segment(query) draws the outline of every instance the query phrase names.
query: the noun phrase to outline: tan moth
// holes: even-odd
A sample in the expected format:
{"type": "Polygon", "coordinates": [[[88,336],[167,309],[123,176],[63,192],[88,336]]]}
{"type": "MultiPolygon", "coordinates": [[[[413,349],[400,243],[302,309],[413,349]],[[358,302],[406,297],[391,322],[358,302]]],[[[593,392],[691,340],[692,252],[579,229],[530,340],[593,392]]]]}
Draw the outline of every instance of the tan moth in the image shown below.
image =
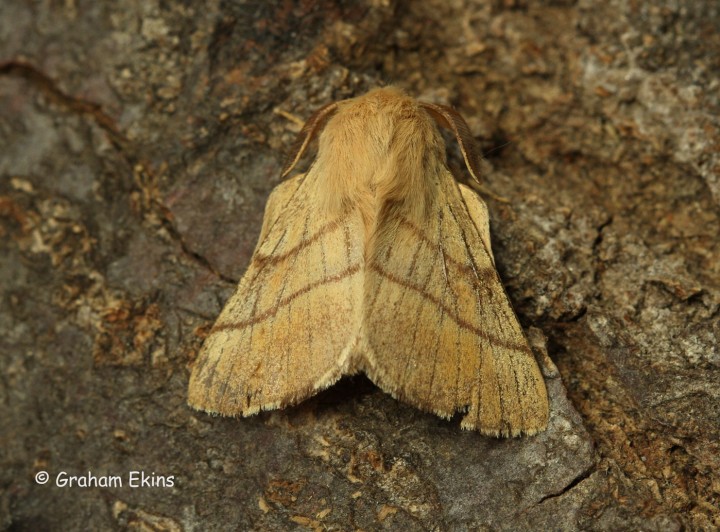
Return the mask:
{"type": "Polygon", "coordinates": [[[210,332],[193,367],[189,387],[189,404],[195,408],[220,415],[249,415],[294,404],[333,384],[343,376],[362,372],[391,396],[446,418],[463,411],[462,427],[498,437],[532,434],[545,429],[548,419],[548,401],[544,380],[498,276],[490,244],[488,210],[478,194],[455,180],[447,166],[445,146],[437,124],[454,131],[470,173],[478,179],[476,147],[465,121],[451,108],[414,100],[397,88],[388,87],[323,107],[306,123],[284,177],[291,173],[316,133],[320,135],[316,158],[308,171],[290,178],[275,188],[268,200],[259,241],[247,270],[210,332]]]}

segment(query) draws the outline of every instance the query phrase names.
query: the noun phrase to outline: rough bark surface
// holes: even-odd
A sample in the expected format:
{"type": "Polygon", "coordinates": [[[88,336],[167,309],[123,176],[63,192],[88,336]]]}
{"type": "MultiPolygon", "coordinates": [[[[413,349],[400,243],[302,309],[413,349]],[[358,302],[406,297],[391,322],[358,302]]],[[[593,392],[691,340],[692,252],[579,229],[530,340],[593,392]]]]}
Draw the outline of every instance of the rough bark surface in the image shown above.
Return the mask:
{"type": "Polygon", "coordinates": [[[3,0],[0,17],[0,526],[11,529],[274,530],[288,529],[489,530],[705,530],[720,527],[720,89],[720,10],[715,0],[626,2],[493,0],[237,2],[30,2],[3,0]],[[559,367],[560,378],[548,378],[552,415],[548,431],[536,437],[500,441],[461,431],[457,420],[443,421],[392,400],[362,377],[350,378],[295,408],[244,419],[222,419],[191,411],[185,403],[189,370],[204,336],[246,266],[261,224],[263,208],[301,121],[318,107],[392,81],[420,98],[456,106],[486,151],[484,185],[510,203],[489,199],[496,261],[518,314],[559,367]],[[123,487],[57,487],[60,474],[122,477],[123,487]],[[174,477],[174,487],[129,487],[130,471],[174,477]],[[39,471],[50,473],[47,485],[34,481],[39,471]]]}

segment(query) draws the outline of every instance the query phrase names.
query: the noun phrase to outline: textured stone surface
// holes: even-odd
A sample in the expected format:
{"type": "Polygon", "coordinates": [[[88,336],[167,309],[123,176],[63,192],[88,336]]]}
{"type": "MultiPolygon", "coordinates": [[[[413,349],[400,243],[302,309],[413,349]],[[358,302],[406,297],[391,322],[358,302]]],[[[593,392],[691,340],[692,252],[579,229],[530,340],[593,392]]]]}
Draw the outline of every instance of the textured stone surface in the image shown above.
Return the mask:
{"type": "Polygon", "coordinates": [[[720,196],[719,125],[720,13],[715,2],[402,1],[262,3],[49,3],[38,5],[12,0],[0,6],[0,486],[0,524],[20,530],[142,528],[161,529],[547,529],[650,530],[709,529],[720,526],[720,196]],[[510,202],[489,201],[497,264],[522,323],[542,330],[561,377],[547,379],[553,411],[548,431],[534,438],[495,440],[459,430],[457,420],[443,421],[392,400],[361,376],[346,380],[297,407],[242,420],[215,418],[191,411],[184,404],[189,369],[205,334],[246,266],[260,228],[263,207],[301,120],[325,103],[359,94],[383,82],[394,82],[422,99],[452,104],[465,116],[486,153],[484,186],[510,202]],[[121,475],[124,487],[60,488],[52,483],[61,470],[73,475],[121,475]],[[128,487],[129,471],[175,476],[175,487],[128,487]],[[48,470],[52,482],[37,486],[34,474],[48,470]]]}

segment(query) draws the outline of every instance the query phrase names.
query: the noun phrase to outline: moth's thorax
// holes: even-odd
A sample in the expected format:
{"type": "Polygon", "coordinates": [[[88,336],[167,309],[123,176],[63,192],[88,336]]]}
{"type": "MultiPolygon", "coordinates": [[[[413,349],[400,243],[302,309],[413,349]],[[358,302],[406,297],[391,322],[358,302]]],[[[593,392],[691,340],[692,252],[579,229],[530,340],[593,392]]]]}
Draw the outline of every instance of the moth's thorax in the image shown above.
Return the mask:
{"type": "Polygon", "coordinates": [[[434,184],[432,179],[445,165],[445,151],[442,139],[432,119],[415,101],[393,87],[373,91],[364,96],[343,102],[328,123],[320,137],[318,153],[313,169],[322,180],[318,184],[324,197],[324,206],[332,210],[358,204],[367,217],[388,201],[405,202],[415,210],[422,210],[431,197],[434,184]]]}

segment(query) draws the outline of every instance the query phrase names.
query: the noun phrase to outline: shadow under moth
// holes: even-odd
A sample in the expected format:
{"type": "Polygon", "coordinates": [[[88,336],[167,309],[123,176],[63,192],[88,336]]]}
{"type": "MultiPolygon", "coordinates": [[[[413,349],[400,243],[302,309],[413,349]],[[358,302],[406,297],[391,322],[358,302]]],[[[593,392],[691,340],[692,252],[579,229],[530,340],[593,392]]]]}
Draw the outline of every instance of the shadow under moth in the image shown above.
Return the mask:
{"type": "Polygon", "coordinates": [[[249,267],[209,333],[193,367],[189,385],[189,404],[196,409],[228,416],[251,414],[295,404],[338,381],[342,376],[363,372],[379,387],[396,398],[447,419],[463,411],[462,427],[495,436],[513,436],[544,431],[548,421],[548,400],[544,380],[497,273],[490,245],[488,208],[473,190],[456,181],[447,166],[445,145],[437,124],[454,132],[469,171],[477,179],[477,149],[466,123],[452,108],[416,101],[397,88],[388,87],[323,107],[306,122],[283,178],[294,169],[315,134],[320,134],[317,155],[309,170],[284,181],[272,191],[267,203],[261,233],[249,267]]]}

